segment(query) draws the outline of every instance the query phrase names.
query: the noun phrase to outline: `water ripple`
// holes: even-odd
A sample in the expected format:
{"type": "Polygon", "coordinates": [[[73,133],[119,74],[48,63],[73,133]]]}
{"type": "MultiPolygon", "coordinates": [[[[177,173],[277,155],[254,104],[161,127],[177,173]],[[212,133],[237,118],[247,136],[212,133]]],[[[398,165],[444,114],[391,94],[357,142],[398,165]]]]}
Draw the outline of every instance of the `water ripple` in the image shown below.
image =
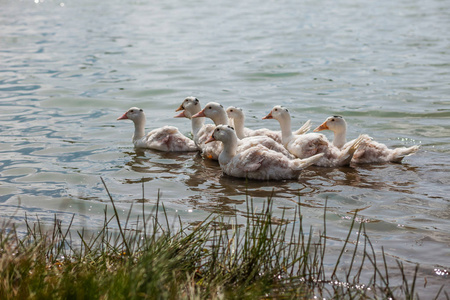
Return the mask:
{"type": "Polygon", "coordinates": [[[131,202],[140,200],[150,212],[159,198],[171,214],[178,214],[188,223],[200,222],[211,212],[235,216],[238,223],[245,224],[246,201],[251,199],[259,209],[269,197],[274,200],[274,216],[282,222],[293,218],[294,208],[300,205],[306,226],[322,227],[326,204],[329,242],[341,243],[347,232],[354,212],[358,211],[358,222],[366,222],[368,235],[384,244],[387,255],[432,269],[437,265],[446,266],[449,224],[448,180],[450,139],[448,87],[450,80],[448,38],[448,3],[438,0],[424,1],[420,6],[402,1],[360,2],[344,1],[336,6],[326,2],[302,2],[287,0],[277,3],[240,2],[230,7],[228,2],[218,2],[213,5],[175,0],[162,3],[123,1],[94,2],[83,0],[60,6],[58,2],[6,1],[0,12],[2,20],[0,87],[0,190],[1,216],[21,223],[26,212],[50,222],[57,215],[66,221],[75,212],[78,224],[100,224],[103,220],[103,210],[109,200],[99,178],[104,178],[119,207],[125,215],[131,202]],[[391,148],[421,144],[421,150],[401,163],[331,169],[311,168],[305,170],[299,180],[275,182],[249,182],[223,175],[218,163],[205,160],[195,153],[183,154],[137,151],[131,145],[133,123],[115,121],[130,106],[140,106],[147,112],[147,129],[173,124],[186,134],[190,131],[189,119],[173,119],[176,109],[189,94],[198,97],[203,105],[210,101],[242,107],[246,115],[246,125],[251,128],[265,127],[279,131],[278,122],[260,120],[276,104],[290,108],[294,127],[311,118],[314,127],[328,116],[339,113],[347,119],[349,138],[365,132],[391,148]]]}

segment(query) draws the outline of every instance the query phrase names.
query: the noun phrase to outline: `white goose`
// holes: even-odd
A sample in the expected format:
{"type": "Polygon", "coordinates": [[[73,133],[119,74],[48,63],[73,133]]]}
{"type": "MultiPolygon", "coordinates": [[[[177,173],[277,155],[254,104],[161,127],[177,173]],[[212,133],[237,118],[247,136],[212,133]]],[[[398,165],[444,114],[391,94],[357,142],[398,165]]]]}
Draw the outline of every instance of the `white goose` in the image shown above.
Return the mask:
{"type": "Polygon", "coordinates": [[[165,126],[151,131],[147,134],[145,134],[145,126],[146,118],[142,108],[132,107],[120,117],[116,120],[124,120],[128,119],[134,121],[135,131],[132,140],[135,147],[151,149],[168,152],[194,151],[198,151],[198,148],[192,140],[180,133],[176,127],[170,126],[165,126]]]}
{"type": "Polygon", "coordinates": [[[192,118],[205,117],[207,117],[211,119],[215,124],[215,126],[220,125],[229,125],[229,120],[226,112],[222,105],[216,102],[210,102],[205,105],[205,106],[201,111],[192,116],[192,118]]]}
{"type": "MultiPolygon", "coordinates": [[[[352,158],[352,162],[357,163],[370,163],[401,162],[404,157],[415,153],[419,150],[419,146],[405,147],[393,149],[390,149],[385,145],[372,140],[368,135],[365,135],[366,138],[364,142],[358,149],[352,158]]],[[[333,145],[341,149],[347,149],[353,141],[347,142],[346,139],[346,134],[347,126],[346,122],[342,116],[330,116],[323,123],[314,130],[315,132],[325,130],[331,130],[334,134],[333,145]]]]}
{"type": "MultiPolygon", "coordinates": [[[[234,128],[239,139],[242,139],[246,137],[253,136],[267,136],[279,143],[281,143],[281,131],[273,131],[265,128],[254,130],[245,127],[244,124],[245,120],[245,116],[241,108],[229,106],[226,111],[228,118],[233,120],[234,128]]],[[[299,135],[306,133],[311,128],[311,123],[309,119],[304,125],[297,130],[294,134],[299,135]]]]}
{"type": "Polygon", "coordinates": [[[212,124],[205,124],[205,117],[198,117],[194,118],[192,117],[202,110],[201,108],[200,101],[195,97],[186,97],[182,104],[175,110],[182,112],[174,117],[183,117],[187,118],[191,120],[192,133],[193,137],[195,143],[201,151],[203,156],[210,159],[217,160],[219,155],[223,149],[222,143],[218,142],[205,144],[206,142],[213,132],[216,126],[212,124]]]}
{"type": "Polygon", "coordinates": [[[310,157],[318,153],[324,153],[324,156],[314,164],[323,167],[333,167],[349,165],[353,156],[363,139],[363,137],[359,137],[348,149],[342,151],[329,142],[323,134],[312,133],[300,135],[294,135],[291,130],[291,120],[289,112],[287,109],[281,106],[275,106],[267,116],[263,117],[263,119],[276,119],[280,124],[282,135],[282,144],[295,156],[299,158],[305,158],[310,157]]]}
{"type": "Polygon", "coordinates": [[[299,177],[301,170],[309,166],[321,158],[324,154],[319,154],[306,159],[289,159],[282,154],[267,148],[261,145],[254,146],[242,151],[238,150],[238,139],[234,130],[231,126],[225,125],[218,125],[210,138],[207,142],[220,141],[224,144],[224,149],[219,158],[219,163],[223,172],[228,175],[234,177],[261,180],[273,180],[296,179],[299,177]]]}
{"type": "MultiPolygon", "coordinates": [[[[272,139],[266,136],[250,136],[239,140],[239,149],[240,151],[247,148],[252,147],[256,145],[261,145],[267,147],[267,148],[281,153],[290,159],[294,158],[290,153],[284,146],[272,139]]],[[[192,116],[192,118],[205,117],[212,119],[216,126],[221,125],[229,125],[229,120],[226,112],[222,105],[215,102],[211,102],[206,105],[204,109],[192,116]]]]}

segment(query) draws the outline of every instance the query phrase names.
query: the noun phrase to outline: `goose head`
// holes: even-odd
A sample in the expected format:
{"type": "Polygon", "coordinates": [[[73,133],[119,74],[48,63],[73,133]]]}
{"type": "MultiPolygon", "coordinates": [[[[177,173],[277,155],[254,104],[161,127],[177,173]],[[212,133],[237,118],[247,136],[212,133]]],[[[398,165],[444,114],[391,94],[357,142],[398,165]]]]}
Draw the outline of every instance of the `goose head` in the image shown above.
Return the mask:
{"type": "Polygon", "coordinates": [[[121,117],[117,118],[117,120],[126,120],[128,119],[133,121],[134,123],[135,131],[133,137],[133,142],[134,142],[142,138],[145,134],[145,126],[146,118],[143,109],[142,109],[135,107],[131,107],[128,111],[124,113],[121,117]]]}
{"type": "Polygon", "coordinates": [[[283,120],[284,119],[290,119],[290,115],[288,109],[282,106],[276,105],[278,106],[274,106],[270,113],[261,119],[275,119],[279,121],[283,120]]]}
{"type": "Polygon", "coordinates": [[[236,119],[241,120],[239,119],[244,119],[244,114],[241,108],[236,107],[232,106],[231,106],[227,108],[226,112],[228,116],[228,118],[236,119]]]}
{"type": "Polygon", "coordinates": [[[140,123],[144,122],[145,124],[145,115],[143,109],[135,107],[131,107],[128,111],[124,113],[121,117],[117,118],[117,120],[122,120],[129,119],[133,121],[135,123],[140,123]]]}
{"type": "Polygon", "coordinates": [[[192,118],[193,114],[194,115],[201,111],[200,101],[195,97],[189,96],[191,97],[186,97],[185,99],[179,107],[175,110],[176,112],[181,111],[178,115],[174,117],[179,117],[192,118]]]}
{"type": "Polygon", "coordinates": [[[326,119],[321,125],[314,129],[314,132],[316,132],[324,130],[330,130],[334,132],[335,133],[345,133],[346,131],[346,123],[343,117],[339,116],[335,115],[337,116],[331,116],[326,119]]]}
{"type": "Polygon", "coordinates": [[[229,141],[233,139],[233,136],[237,139],[234,129],[234,128],[228,125],[218,125],[215,129],[213,133],[206,142],[207,143],[215,141],[220,141],[224,143],[225,145],[229,141]]]}
{"type": "Polygon", "coordinates": [[[205,117],[207,117],[213,120],[213,122],[217,125],[224,125],[222,124],[228,125],[228,118],[225,110],[221,104],[214,102],[209,102],[201,111],[192,116],[192,118],[205,117]]]}

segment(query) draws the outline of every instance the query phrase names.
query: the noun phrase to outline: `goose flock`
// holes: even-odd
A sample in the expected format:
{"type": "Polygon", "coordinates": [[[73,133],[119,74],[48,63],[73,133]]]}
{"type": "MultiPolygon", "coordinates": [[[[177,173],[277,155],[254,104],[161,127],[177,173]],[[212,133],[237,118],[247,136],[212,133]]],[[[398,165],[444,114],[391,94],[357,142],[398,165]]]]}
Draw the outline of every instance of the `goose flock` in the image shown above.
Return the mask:
{"type": "Polygon", "coordinates": [[[242,109],[235,107],[224,108],[221,104],[214,102],[208,102],[202,110],[199,100],[195,97],[187,97],[175,111],[179,113],[174,117],[190,119],[193,139],[186,137],[174,126],[165,126],[145,133],[145,115],[142,108],[132,107],[116,120],[123,120],[128,119],[134,122],[135,130],[132,140],[135,147],[170,152],[200,151],[204,158],[218,161],[223,172],[229,176],[259,180],[274,180],[297,179],[301,171],[311,165],[323,167],[335,167],[346,166],[352,163],[361,164],[374,163],[401,162],[403,158],[418,151],[419,146],[390,149],[385,145],[377,142],[367,135],[363,134],[347,143],[346,134],[347,124],[342,116],[333,116],[329,117],[311,133],[307,132],[312,128],[310,119],[293,133],[291,126],[291,117],[288,109],[282,106],[274,106],[270,112],[261,119],[273,119],[279,122],[281,131],[274,131],[264,128],[255,130],[245,127],[245,117],[242,109]],[[330,129],[335,134],[331,143],[324,135],[316,132],[330,129]],[[214,124],[205,124],[205,118],[211,119],[214,124]]]}

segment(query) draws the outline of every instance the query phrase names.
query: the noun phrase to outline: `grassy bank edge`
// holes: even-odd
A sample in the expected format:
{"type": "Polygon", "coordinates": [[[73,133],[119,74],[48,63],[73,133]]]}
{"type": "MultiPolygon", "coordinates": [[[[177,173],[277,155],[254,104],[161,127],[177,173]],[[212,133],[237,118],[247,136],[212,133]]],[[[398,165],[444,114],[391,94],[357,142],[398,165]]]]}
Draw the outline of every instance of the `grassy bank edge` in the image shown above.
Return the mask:
{"type": "MultiPolygon", "coordinates": [[[[379,258],[366,233],[364,223],[357,223],[355,214],[332,272],[325,268],[324,263],[327,253],[326,205],[325,204],[323,231],[317,233],[311,228],[303,228],[301,204],[295,208],[294,219],[287,222],[280,222],[272,216],[272,197],[259,211],[255,208],[251,199],[247,199],[246,225],[238,225],[237,219],[211,215],[197,225],[183,225],[182,220],[175,227],[171,222],[163,204],[158,199],[154,211],[147,215],[142,202],[142,216],[131,226],[129,214],[126,220],[121,220],[113,199],[105,185],[113,210],[111,218],[105,207],[103,227],[94,232],[83,229],[74,230],[71,221],[65,228],[57,218],[49,231],[39,221],[33,224],[26,222],[27,234],[20,237],[14,225],[9,223],[4,224],[0,233],[0,294],[3,299],[201,299],[310,298],[411,299],[420,297],[415,293],[417,273],[420,266],[415,266],[413,274],[408,275],[402,262],[397,260],[401,283],[392,284],[384,250],[379,258]],[[358,233],[356,241],[349,241],[355,229],[358,233]],[[371,273],[369,280],[364,282],[361,275],[371,273]],[[118,226],[112,229],[112,221],[118,226]]],[[[441,287],[435,298],[441,296],[450,297],[441,287]]]]}

